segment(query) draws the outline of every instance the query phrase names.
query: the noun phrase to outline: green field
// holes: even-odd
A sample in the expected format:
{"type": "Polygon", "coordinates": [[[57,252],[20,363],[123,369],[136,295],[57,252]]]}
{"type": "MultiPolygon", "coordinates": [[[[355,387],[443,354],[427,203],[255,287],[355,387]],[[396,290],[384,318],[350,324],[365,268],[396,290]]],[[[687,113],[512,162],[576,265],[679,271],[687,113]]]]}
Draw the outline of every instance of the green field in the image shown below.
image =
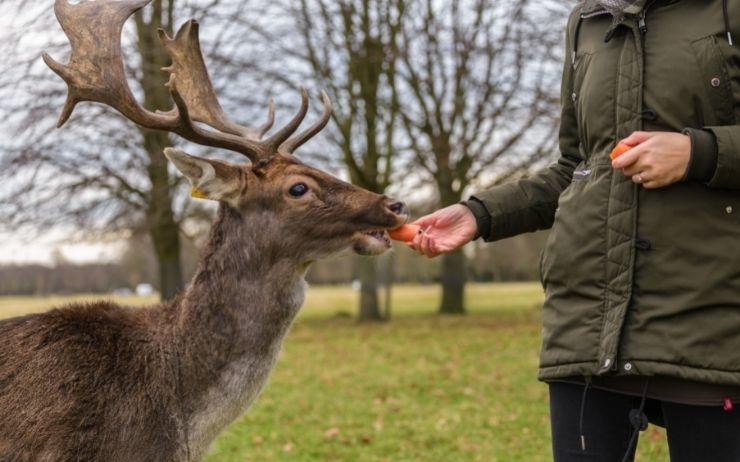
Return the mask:
{"type": "MultiPolygon", "coordinates": [[[[226,430],[214,445],[208,462],[284,461],[417,461],[421,462],[494,461],[551,461],[546,387],[535,379],[539,341],[539,308],[542,296],[539,284],[502,284],[498,285],[470,285],[467,295],[471,313],[467,316],[441,317],[434,314],[439,289],[432,287],[398,287],[394,290],[392,322],[378,325],[359,325],[352,318],[357,295],[349,288],[311,287],[306,306],[287,340],[279,362],[265,391],[248,413],[226,430]]],[[[0,298],[0,318],[45,309],[70,298],[0,298]]],[[[667,461],[663,432],[653,426],[641,437],[637,461],[667,461]]]]}

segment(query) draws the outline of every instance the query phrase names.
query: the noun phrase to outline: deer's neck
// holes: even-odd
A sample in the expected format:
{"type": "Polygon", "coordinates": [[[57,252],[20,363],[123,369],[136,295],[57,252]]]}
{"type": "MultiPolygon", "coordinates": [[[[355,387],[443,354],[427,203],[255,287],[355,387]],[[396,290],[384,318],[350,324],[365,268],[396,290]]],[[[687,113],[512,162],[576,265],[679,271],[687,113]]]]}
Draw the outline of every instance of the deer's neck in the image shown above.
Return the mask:
{"type": "Polygon", "coordinates": [[[237,212],[222,205],[194,279],[181,302],[177,328],[179,341],[181,401],[185,403],[189,423],[192,452],[203,451],[221,429],[247,409],[265,383],[278,355],[282,341],[303,302],[305,292],[304,269],[299,262],[273,250],[275,236],[258,217],[242,218],[237,212]]]}

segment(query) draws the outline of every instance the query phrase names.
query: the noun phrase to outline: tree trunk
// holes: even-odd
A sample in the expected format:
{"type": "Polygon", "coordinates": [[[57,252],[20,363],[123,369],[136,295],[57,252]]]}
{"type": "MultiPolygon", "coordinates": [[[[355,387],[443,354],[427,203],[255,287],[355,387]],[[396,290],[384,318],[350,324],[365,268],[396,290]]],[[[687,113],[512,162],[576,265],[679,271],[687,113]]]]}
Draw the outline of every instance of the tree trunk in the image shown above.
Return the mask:
{"type": "Polygon", "coordinates": [[[169,145],[169,138],[165,133],[151,131],[144,134],[145,146],[150,158],[148,171],[151,182],[151,192],[148,213],[148,227],[158,264],[160,293],[162,300],[168,300],[173,298],[183,289],[179,227],[176,223],[172,209],[172,200],[166,159],[162,153],[164,148],[169,145]]]}
{"type": "Polygon", "coordinates": [[[466,281],[465,266],[465,256],[462,250],[459,250],[442,256],[441,274],[442,292],[442,299],[439,311],[442,314],[465,314],[464,291],[466,281]]]}
{"type": "Polygon", "coordinates": [[[383,312],[383,319],[386,321],[390,321],[392,314],[392,293],[395,271],[393,254],[389,252],[383,259],[384,270],[383,273],[384,295],[383,312]]]}
{"type": "MultiPolygon", "coordinates": [[[[442,298],[439,310],[440,314],[466,314],[464,291],[466,280],[466,259],[462,249],[456,251],[442,256],[440,272],[440,276],[442,287],[442,298]]],[[[438,178],[438,184],[440,195],[440,200],[442,207],[448,206],[459,203],[461,196],[460,188],[453,187],[453,182],[450,180],[451,176],[443,175],[438,178]]]]}
{"type": "Polygon", "coordinates": [[[160,296],[162,300],[169,300],[174,298],[183,288],[179,243],[173,244],[168,243],[165,238],[160,238],[158,243],[154,245],[157,257],[160,285],[160,296]]]}
{"type": "MultiPolygon", "coordinates": [[[[149,231],[155,252],[159,269],[160,294],[163,300],[172,299],[183,287],[179,228],[172,209],[172,193],[170,185],[167,161],[163,154],[163,149],[171,145],[169,135],[164,132],[141,129],[144,142],[144,147],[150,161],[147,169],[151,185],[147,215],[149,231]]],[[[149,22],[145,22],[141,11],[136,16],[138,47],[142,60],[142,76],[140,81],[144,96],[144,106],[151,110],[167,108],[172,105],[168,89],[164,85],[167,75],[160,69],[169,64],[169,59],[157,36],[157,28],[162,27],[171,30],[170,15],[172,2],[168,3],[169,7],[165,8],[160,0],[155,0],[152,4],[152,15],[149,22]]]]}
{"type": "Polygon", "coordinates": [[[379,307],[378,292],[378,279],[376,259],[364,257],[357,257],[356,261],[358,273],[361,285],[360,290],[360,303],[358,320],[362,322],[371,321],[382,321],[383,317],[379,307]]]}

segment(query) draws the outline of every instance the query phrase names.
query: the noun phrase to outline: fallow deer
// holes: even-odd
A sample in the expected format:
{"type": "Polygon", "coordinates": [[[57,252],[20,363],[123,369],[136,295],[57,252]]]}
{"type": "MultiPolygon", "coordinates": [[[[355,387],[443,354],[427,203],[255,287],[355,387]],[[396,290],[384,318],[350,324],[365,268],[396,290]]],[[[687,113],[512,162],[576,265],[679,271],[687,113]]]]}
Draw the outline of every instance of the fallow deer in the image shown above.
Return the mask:
{"type": "Polygon", "coordinates": [[[219,105],[200,51],[197,22],[189,20],[172,39],[161,31],[161,39],[172,60],[168,84],[175,106],[169,112],[150,112],[138,104],[126,82],[120,39],[124,21],[151,0],[92,0],[71,4],[66,0],[56,0],[55,12],[73,47],[69,64],[64,66],[45,54],[43,59],[69,86],[68,98],[59,120],[62,126],[79,101],[93,101],[109,105],[142,127],[169,131],[196,143],[243,153],[252,163],[236,164],[194,157],[174,148],[164,153],[191,182],[197,195],[221,202],[194,278],[179,299],[152,307],[132,308],[105,302],[70,305],[44,313],[0,321],[0,461],[63,461],[199,461],[220,431],[248,408],[266,382],[286,334],[303,301],[306,288],[304,276],[311,262],[348,248],[365,255],[377,255],[390,248],[386,230],[401,226],[407,219],[403,204],[341,181],[296,159],[293,152],[326,126],[332,105],[324,93],[324,115],[304,132],[294,134],[307,113],[308,97],[304,90],[300,111],[286,126],[264,139],[275,118],[272,102],[267,123],[259,128],[248,128],[230,121],[219,105]]]}

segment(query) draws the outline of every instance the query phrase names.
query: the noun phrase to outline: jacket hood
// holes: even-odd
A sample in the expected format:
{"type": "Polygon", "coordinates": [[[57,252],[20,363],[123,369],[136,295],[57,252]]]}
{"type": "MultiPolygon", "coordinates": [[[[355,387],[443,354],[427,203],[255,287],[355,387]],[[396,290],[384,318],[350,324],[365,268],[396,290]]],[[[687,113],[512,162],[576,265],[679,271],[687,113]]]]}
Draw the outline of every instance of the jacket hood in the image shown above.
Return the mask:
{"type": "Polygon", "coordinates": [[[617,22],[621,21],[626,15],[637,15],[642,11],[648,0],[585,0],[582,9],[582,17],[590,17],[605,14],[611,14],[617,22]]]}

